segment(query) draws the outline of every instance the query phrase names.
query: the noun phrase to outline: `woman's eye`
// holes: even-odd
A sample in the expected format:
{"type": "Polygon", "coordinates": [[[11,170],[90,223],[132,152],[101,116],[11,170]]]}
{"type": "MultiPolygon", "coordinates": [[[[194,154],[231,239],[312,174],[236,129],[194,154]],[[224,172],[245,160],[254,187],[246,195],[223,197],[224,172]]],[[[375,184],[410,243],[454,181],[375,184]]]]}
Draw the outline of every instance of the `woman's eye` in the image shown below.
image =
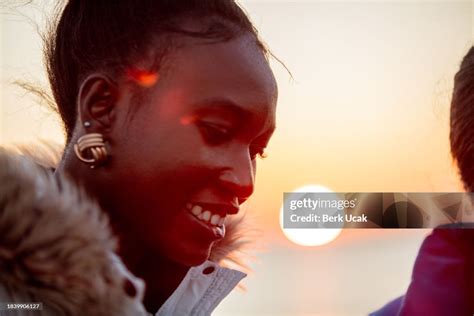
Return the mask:
{"type": "Polygon", "coordinates": [[[204,139],[209,143],[213,145],[215,145],[223,143],[230,140],[232,136],[231,130],[225,127],[219,125],[208,123],[200,123],[199,126],[202,132],[204,139]]]}
{"type": "Polygon", "coordinates": [[[266,152],[265,151],[265,147],[259,146],[251,146],[250,149],[250,156],[252,160],[256,159],[257,155],[258,156],[263,159],[267,157],[268,156],[266,152]]]}

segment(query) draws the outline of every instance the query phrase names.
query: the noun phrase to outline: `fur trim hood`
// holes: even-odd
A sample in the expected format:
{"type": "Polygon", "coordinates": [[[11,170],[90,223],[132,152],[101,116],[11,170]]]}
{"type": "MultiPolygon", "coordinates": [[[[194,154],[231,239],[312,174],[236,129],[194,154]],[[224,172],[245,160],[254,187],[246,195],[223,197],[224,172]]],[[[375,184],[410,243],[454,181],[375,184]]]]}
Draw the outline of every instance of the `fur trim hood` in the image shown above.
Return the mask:
{"type": "MultiPolygon", "coordinates": [[[[40,146],[10,149],[0,148],[0,297],[3,302],[5,296],[16,302],[43,302],[43,313],[57,315],[144,315],[141,297],[135,297],[140,291],[130,291],[130,283],[143,287],[143,282],[130,274],[115,254],[118,242],[111,232],[106,215],[93,200],[87,196],[84,190],[65,177],[53,178],[52,169],[58,164],[61,154],[60,148],[49,144],[44,144],[40,146]]],[[[210,260],[222,264],[230,263],[240,265],[239,257],[242,247],[250,241],[243,236],[242,217],[230,221],[226,228],[226,237],[213,247],[210,260]]]]}

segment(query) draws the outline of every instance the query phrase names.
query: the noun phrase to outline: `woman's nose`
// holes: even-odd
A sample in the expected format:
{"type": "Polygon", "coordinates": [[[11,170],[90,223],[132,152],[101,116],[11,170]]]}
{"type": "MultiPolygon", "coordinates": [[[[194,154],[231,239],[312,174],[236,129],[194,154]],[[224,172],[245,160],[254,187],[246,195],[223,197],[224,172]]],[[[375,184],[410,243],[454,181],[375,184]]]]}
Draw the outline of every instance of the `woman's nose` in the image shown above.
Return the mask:
{"type": "Polygon", "coordinates": [[[225,168],[221,170],[219,177],[220,183],[227,192],[227,194],[231,194],[233,197],[237,197],[240,204],[251,196],[254,190],[255,174],[254,168],[249,156],[244,157],[240,159],[230,159],[231,163],[225,168]]]}

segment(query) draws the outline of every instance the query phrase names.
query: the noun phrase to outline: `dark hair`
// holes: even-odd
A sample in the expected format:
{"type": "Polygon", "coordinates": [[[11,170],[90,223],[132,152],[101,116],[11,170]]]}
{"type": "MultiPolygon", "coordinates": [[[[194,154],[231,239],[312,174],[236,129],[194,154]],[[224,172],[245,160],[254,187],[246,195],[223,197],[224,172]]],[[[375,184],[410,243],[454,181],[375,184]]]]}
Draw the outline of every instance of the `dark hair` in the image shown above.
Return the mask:
{"type": "Polygon", "coordinates": [[[459,70],[455,76],[454,81],[454,87],[451,104],[450,127],[450,138],[451,150],[453,157],[457,163],[465,189],[470,192],[474,192],[474,47],[471,47],[467,54],[463,59],[459,70]]]}
{"type": "Polygon", "coordinates": [[[253,35],[257,44],[267,57],[268,51],[259,39],[257,31],[241,7],[234,0],[70,0],[60,12],[48,29],[45,39],[45,61],[51,87],[58,111],[64,123],[68,143],[70,142],[76,119],[76,100],[81,83],[92,72],[101,71],[115,77],[124,75],[127,67],[149,58],[149,47],[153,44],[153,54],[150,66],[151,70],[158,70],[162,63],[163,59],[173,46],[173,40],[178,35],[188,36],[216,41],[226,41],[246,33],[253,35]],[[204,25],[201,31],[193,31],[185,29],[182,23],[184,19],[193,19],[204,25]]]}

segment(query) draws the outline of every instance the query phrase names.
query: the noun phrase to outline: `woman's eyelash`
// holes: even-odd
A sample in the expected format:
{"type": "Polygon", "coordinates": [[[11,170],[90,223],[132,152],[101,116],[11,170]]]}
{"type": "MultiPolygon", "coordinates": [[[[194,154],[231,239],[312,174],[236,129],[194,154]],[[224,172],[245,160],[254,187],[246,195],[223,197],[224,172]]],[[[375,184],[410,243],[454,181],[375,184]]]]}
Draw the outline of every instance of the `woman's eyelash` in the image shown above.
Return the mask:
{"type": "Polygon", "coordinates": [[[252,146],[250,150],[250,155],[252,160],[256,158],[258,155],[261,159],[265,159],[268,155],[265,151],[265,148],[263,147],[256,147],[252,148],[252,146]]]}
{"type": "Polygon", "coordinates": [[[219,144],[229,140],[232,138],[231,131],[230,129],[214,124],[201,122],[199,126],[203,132],[205,140],[212,144],[219,144]]]}
{"type": "MultiPolygon", "coordinates": [[[[198,125],[202,132],[205,140],[212,145],[218,145],[226,142],[231,140],[233,136],[231,129],[216,124],[205,122],[199,122],[198,125]]],[[[268,155],[265,151],[265,146],[251,145],[249,151],[250,157],[253,161],[258,155],[262,159],[266,158],[268,155]]]]}

